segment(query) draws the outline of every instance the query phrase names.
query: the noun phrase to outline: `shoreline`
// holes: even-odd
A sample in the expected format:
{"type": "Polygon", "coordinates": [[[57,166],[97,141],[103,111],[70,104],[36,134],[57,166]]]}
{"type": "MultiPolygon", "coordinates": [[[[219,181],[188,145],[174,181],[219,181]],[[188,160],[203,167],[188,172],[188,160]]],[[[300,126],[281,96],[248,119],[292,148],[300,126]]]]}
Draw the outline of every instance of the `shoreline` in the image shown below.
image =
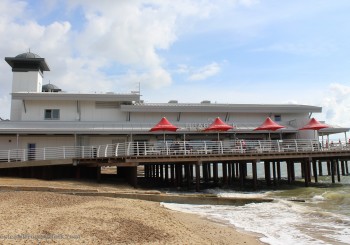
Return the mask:
{"type": "MultiPolygon", "coordinates": [[[[231,225],[222,223],[197,215],[172,210],[162,206],[159,202],[121,198],[114,198],[95,196],[85,196],[67,195],[63,193],[53,192],[48,189],[48,191],[10,191],[0,191],[0,195],[7,202],[0,204],[3,211],[1,219],[3,223],[0,227],[5,227],[0,235],[0,240],[7,235],[26,234],[28,223],[25,216],[21,217],[22,213],[36,214],[29,220],[34,224],[51,223],[52,229],[36,229],[28,230],[39,235],[69,234],[65,232],[74,230],[75,225],[69,229],[62,224],[66,225],[71,222],[84,224],[74,233],[84,239],[68,241],[72,244],[80,244],[86,242],[97,242],[101,244],[122,243],[141,244],[139,243],[176,244],[183,242],[195,244],[199,243],[208,244],[263,244],[259,239],[258,235],[242,231],[231,225]],[[114,235],[109,234],[106,239],[92,232],[97,230],[105,234],[111,227],[106,227],[106,223],[112,226],[118,225],[114,229],[114,235]],[[131,233],[139,231],[135,241],[128,233],[122,235],[118,232],[124,225],[128,226],[131,233]],[[92,217],[100,221],[100,226],[86,222],[86,218],[92,217]],[[8,212],[21,216],[18,220],[13,217],[3,216],[8,212]],[[79,213],[73,220],[68,216],[74,212],[79,213]],[[54,222],[58,219],[68,219],[65,223],[54,222]],[[99,212],[105,213],[106,208],[111,211],[103,216],[99,212]],[[121,216],[112,223],[110,221],[115,216],[121,216]],[[97,209],[98,213],[91,213],[89,209],[97,209]],[[22,200],[33,200],[27,204],[22,200]],[[57,218],[57,212],[63,213],[57,218]],[[10,231],[16,231],[16,234],[11,234],[10,231]],[[86,213],[91,215],[85,218],[86,213]],[[62,201],[57,204],[55,200],[62,201]],[[44,209],[39,208],[44,205],[44,209]],[[83,233],[79,232],[84,229],[83,233]],[[64,207],[61,207],[62,202],[64,207]]],[[[27,187],[37,187],[41,185],[52,188],[90,190],[94,187],[94,183],[87,184],[83,182],[71,181],[45,181],[33,179],[0,178],[0,185],[4,185],[17,187],[23,184],[27,187]]],[[[132,188],[103,185],[98,188],[108,192],[117,189],[121,192],[141,192],[132,188]]],[[[21,239],[18,244],[25,241],[28,243],[28,239],[21,239]]],[[[49,240],[61,244],[62,240],[49,240]]]]}

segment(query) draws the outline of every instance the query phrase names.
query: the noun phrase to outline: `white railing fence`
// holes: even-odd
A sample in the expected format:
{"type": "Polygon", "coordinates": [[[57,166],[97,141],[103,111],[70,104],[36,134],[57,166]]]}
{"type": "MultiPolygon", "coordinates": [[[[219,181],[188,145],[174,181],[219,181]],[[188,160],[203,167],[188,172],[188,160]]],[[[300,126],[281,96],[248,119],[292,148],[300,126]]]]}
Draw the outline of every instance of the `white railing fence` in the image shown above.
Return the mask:
{"type": "Polygon", "coordinates": [[[283,152],[296,152],[342,150],[350,150],[350,144],[340,143],[323,145],[316,140],[296,140],[242,140],[220,141],[169,141],[147,142],[130,142],[92,146],[71,146],[51,147],[27,149],[0,150],[0,162],[11,162],[37,160],[52,160],[63,159],[109,157],[138,156],[175,155],[197,155],[220,154],[218,155],[237,154],[264,153],[283,152]]]}

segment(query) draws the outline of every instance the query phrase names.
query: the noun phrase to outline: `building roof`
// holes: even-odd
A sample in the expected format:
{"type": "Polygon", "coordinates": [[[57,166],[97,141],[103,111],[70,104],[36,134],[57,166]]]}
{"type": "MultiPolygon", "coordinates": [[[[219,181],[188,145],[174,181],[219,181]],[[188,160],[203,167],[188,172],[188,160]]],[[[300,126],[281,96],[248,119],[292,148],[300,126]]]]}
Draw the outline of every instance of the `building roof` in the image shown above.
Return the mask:
{"type": "Polygon", "coordinates": [[[59,92],[62,90],[55,85],[50,83],[48,84],[46,84],[42,86],[42,92],[59,92]]]}
{"type": "Polygon", "coordinates": [[[18,55],[14,57],[5,57],[5,61],[11,66],[13,71],[26,70],[34,70],[39,68],[42,71],[50,71],[50,69],[44,58],[42,58],[38,55],[30,52],[26,52],[28,53],[23,53],[18,55]]]}
{"type": "Polygon", "coordinates": [[[30,52],[23,53],[16,56],[15,58],[27,59],[30,58],[28,59],[37,58],[43,58],[38,55],[29,51],[30,52]]]}
{"type": "Polygon", "coordinates": [[[133,105],[122,105],[121,110],[127,112],[219,112],[250,113],[311,113],[322,112],[322,107],[305,105],[287,104],[226,104],[194,103],[138,103],[133,105]]]}
{"type": "Polygon", "coordinates": [[[140,95],[132,93],[125,94],[103,93],[105,94],[93,93],[89,94],[85,93],[69,93],[61,92],[53,93],[31,92],[17,92],[12,94],[12,99],[19,100],[34,100],[45,101],[43,100],[50,101],[94,101],[140,101],[140,95]]]}

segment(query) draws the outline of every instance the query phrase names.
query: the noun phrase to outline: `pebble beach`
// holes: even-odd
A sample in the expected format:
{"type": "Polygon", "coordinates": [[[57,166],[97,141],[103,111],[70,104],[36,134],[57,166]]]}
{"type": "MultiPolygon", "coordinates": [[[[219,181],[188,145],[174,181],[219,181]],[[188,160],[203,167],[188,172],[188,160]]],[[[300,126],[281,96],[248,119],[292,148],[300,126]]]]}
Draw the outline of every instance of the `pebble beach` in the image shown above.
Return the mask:
{"type": "MultiPolygon", "coordinates": [[[[80,196],[44,191],[14,191],[3,189],[0,193],[0,244],[7,244],[262,244],[255,235],[243,233],[223,224],[217,223],[193,214],[187,214],[167,209],[156,202],[118,198],[87,196],[80,196]]],[[[105,190],[136,191],[126,186],[118,188],[112,186],[62,181],[46,181],[30,179],[22,179],[0,178],[0,186],[11,186],[73,188],[79,188],[83,189],[90,188],[99,188],[105,190]]]]}

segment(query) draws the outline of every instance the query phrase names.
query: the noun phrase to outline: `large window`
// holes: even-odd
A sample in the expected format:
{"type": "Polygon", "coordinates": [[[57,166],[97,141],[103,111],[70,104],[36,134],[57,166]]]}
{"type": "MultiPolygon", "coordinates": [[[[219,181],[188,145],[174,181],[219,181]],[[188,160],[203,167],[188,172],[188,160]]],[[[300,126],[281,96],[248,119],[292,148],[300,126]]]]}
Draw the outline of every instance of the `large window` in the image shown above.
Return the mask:
{"type": "Polygon", "coordinates": [[[59,120],[60,116],[60,110],[58,109],[45,109],[45,116],[44,114],[45,120],[59,120]]]}

